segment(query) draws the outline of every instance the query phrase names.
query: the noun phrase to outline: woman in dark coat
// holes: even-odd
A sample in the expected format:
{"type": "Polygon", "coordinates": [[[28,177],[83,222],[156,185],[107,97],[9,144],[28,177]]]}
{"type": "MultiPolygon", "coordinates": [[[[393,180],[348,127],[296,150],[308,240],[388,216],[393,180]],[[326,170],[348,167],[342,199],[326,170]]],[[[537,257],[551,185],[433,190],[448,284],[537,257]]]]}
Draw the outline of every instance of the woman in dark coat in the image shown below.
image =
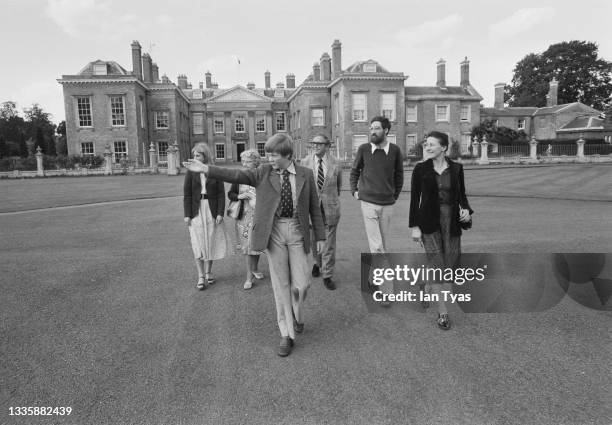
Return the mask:
{"type": "MultiPolygon", "coordinates": [[[[412,238],[424,247],[431,267],[452,268],[456,266],[461,252],[461,238],[462,228],[470,228],[473,211],[469,205],[465,192],[463,165],[446,158],[449,145],[448,135],[435,131],[428,134],[424,147],[424,154],[428,159],[416,165],[412,173],[409,225],[412,229],[412,238]]],[[[426,284],[433,294],[437,294],[438,316],[437,323],[440,328],[446,330],[450,329],[451,325],[444,299],[440,293],[443,283],[426,284]]]]}
{"type": "MultiPolygon", "coordinates": [[[[228,240],[223,221],[225,206],[224,182],[206,177],[204,173],[199,173],[188,171],[185,177],[184,186],[184,220],[189,230],[191,245],[195,259],[198,275],[197,289],[202,290],[206,289],[207,285],[215,282],[212,273],[212,261],[224,258],[228,252],[228,240]]],[[[205,164],[212,162],[211,151],[205,143],[197,143],[192,150],[193,158],[205,164]]]]}

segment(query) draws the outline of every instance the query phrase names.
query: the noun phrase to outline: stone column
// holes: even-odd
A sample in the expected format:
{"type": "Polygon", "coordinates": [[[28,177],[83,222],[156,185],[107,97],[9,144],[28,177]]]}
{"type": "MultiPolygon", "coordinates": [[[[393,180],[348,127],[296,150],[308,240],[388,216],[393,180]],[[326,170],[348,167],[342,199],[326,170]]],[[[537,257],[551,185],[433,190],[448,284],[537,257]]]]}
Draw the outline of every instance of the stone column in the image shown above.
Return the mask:
{"type": "Polygon", "coordinates": [[[477,136],[474,136],[472,144],[472,156],[474,157],[478,157],[479,155],[479,150],[480,144],[478,141],[478,140],[477,136]]]}
{"type": "Polygon", "coordinates": [[[172,146],[168,146],[167,153],[167,173],[169,176],[172,175],[176,175],[178,174],[176,166],[176,161],[175,159],[176,155],[176,151],[174,145],[170,145],[172,146]]]}
{"type": "Polygon", "coordinates": [[[529,141],[530,147],[530,159],[533,160],[537,160],[537,147],[538,143],[534,136],[532,136],[530,143],[529,141]]]}
{"type": "Polygon", "coordinates": [[[112,175],[112,154],[110,149],[110,145],[108,142],[105,146],[105,149],[103,154],[104,158],[104,175],[112,175]]]}
{"type": "Polygon", "coordinates": [[[155,175],[158,171],[157,160],[155,145],[152,141],[150,144],[149,154],[150,166],[151,173],[155,173],[155,175]]]}
{"type": "Polygon", "coordinates": [[[39,147],[38,145],[35,155],[37,164],[37,176],[44,176],[43,161],[43,156],[40,145],[39,147]]]}
{"type": "Polygon", "coordinates": [[[487,140],[486,135],[483,135],[483,139],[481,143],[480,142],[481,148],[481,155],[479,161],[478,159],[478,164],[481,165],[487,165],[489,164],[488,153],[488,144],[487,140]]]}
{"type": "Polygon", "coordinates": [[[181,156],[179,146],[177,141],[175,140],[174,146],[175,150],[175,167],[177,170],[177,175],[180,171],[181,165],[181,156]]]}
{"type": "Polygon", "coordinates": [[[577,147],[577,160],[580,162],[585,162],[586,160],[584,153],[584,149],[585,139],[584,141],[582,134],[579,139],[576,141],[577,147]]]}

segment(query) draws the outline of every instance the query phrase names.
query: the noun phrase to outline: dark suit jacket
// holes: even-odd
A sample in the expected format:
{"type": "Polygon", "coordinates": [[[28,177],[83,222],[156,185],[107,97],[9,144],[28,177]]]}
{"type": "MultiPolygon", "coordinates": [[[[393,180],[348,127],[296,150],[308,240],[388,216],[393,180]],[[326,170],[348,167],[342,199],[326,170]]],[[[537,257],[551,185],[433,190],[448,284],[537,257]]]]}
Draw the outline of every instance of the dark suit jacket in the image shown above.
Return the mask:
{"type": "MultiPolygon", "coordinates": [[[[194,218],[198,214],[201,200],[201,182],[199,173],[188,171],[185,177],[183,191],[184,189],[184,217],[194,218]]],[[[220,215],[224,217],[225,203],[224,182],[207,177],[206,182],[206,189],[209,205],[213,219],[220,215]]]]}
{"type": "MultiPolygon", "coordinates": [[[[409,218],[409,227],[419,227],[424,234],[430,234],[440,229],[440,207],[438,195],[438,186],[432,158],[420,163],[417,163],[412,173],[411,190],[411,198],[409,218]]],[[[452,216],[456,218],[451,221],[450,233],[454,236],[462,235],[459,219],[459,205],[473,213],[466,196],[464,178],[463,165],[447,159],[451,180],[451,198],[452,216]]]]}
{"type": "MultiPolygon", "coordinates": [[[[209,166],[208,177],[233,183],[247,184],[256,188],[257,205],[256,205],[252,232],[251,247],[254,251],[263,251],[267,248],[271,233],[276,211],[280,202],[280,177],[270,164],[265,164],[253,169],[231,169],[214,166],[209,166]]],[[[304,167],[295,165],[296,174],[295,179],[297,195],[297,216],[301,232],[304,238],[304,251],[309,254],[310,245],[309,218],[312,224],[316,240],[325,240],[325,232],[312,171],[304,167]]]]}

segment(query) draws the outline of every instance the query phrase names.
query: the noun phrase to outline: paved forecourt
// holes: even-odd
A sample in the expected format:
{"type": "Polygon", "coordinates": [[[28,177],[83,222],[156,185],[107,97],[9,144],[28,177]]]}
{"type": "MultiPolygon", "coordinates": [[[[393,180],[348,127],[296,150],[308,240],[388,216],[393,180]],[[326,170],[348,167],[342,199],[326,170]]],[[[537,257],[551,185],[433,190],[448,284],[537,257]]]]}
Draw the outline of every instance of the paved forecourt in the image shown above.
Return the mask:
{"type": "MultiPolygon", "coordinates": [[[[72,406],[72,416],[53,419],[58,423],[92,424],[107,423],[161,424],[174,423],[315,423],[418,423],[495,424],[518,423],[604,423],[611,414],[605,391],[612,348],[609,333],[610,313],[586,309],[568,298],[546,312],[515,314],[465,314],[452,308],[453,330],[444,333],[436,328],[434,311],[395,305],[387,314],[369,314],[359,292],[359,254],[367,248],[359,205],[343,191],[336,274],[339,288],[331,293],[316,278],[307,299],[306,328],[288,359],[276,357],[278,334],[266,260],[261,261],[267,277],[250,291],[242,290],[243,258],[237,255],[213,264],[218,283],[202,293],[195,290],[196,275],[186,229],[182,221],[181,179],[164,176],[126,177],[0,181],[4,200],[0,216],[2,356],[2,423],[24,423],[22,418],[8,417],[8,406],[72,406]],[[47,207],[100,203],[66,208],[47,207]],[[8,213],[20,209],[33,211],[8,213]]],[[[462,238],[465,252],[607,252],[612,243],[610,194],[606,186],[612,166],[565,166],[478,170],[465,170],[474,215],[474,227],[462,238]]],[[[390,244],[393,251],[420,252],[410,240],[407,227],[408,193],[404,192],[397,203],[390,244]]],[[[233,236],[233,227],[228,219],[228,233],[233,236]]]]}

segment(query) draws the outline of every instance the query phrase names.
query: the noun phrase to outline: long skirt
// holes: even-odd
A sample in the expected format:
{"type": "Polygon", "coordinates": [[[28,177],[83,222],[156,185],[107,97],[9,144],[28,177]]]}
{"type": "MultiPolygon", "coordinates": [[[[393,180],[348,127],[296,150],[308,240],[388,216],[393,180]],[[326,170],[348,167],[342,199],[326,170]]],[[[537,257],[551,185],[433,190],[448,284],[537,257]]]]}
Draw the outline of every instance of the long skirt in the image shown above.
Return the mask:
{"type": "Polygon", "coordinates": [[[217,260],[226,257],[229,250],[229,245],[224,222],[216,224],[215,218],[213,218],[207,201],[203,200],[200,204],[199,214],[192,219],[189,228],[190,239],[193,252],[195,259],[208,260],[217,260]]]}
{"type": "Polygon", "coordinates": [[[440,204],[440,230],[430,234],[423,234],[423,244],[427,255],[428,261],[430,267],[437,267],[444,268],[456,266],[461,253],[461,240],[460,236],[450,236],[451,221],[455,219],[452,215],[452,209],[451,205],[445,204],[440,204]]]}

